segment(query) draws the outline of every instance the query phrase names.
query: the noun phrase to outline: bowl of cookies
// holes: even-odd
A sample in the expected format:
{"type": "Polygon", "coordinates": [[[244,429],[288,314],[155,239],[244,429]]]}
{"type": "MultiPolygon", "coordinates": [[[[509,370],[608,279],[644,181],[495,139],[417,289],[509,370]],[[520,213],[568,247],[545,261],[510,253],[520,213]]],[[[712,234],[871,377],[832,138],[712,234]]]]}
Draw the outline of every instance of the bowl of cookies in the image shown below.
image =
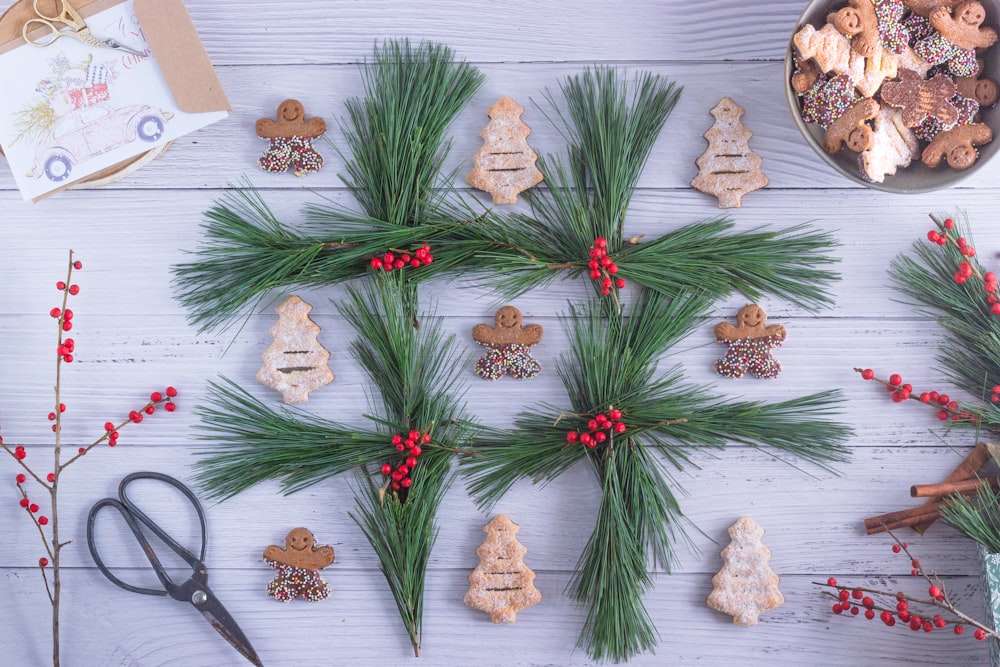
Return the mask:
{"type": "Polygon", "coordinates": [[[1000,46],[996,29],[1000,22],[1000,0],[812,0],[802,14],[790,40],[785,63],[786,92],[793,119],[806,140],[822,159],[847,178],[875,189],[899,193],[920,193],[948,187],[982,167],[1000,147],[1000,140],[993,141],[1000,119],[996,106],[1000,96],[1000,46]]]}

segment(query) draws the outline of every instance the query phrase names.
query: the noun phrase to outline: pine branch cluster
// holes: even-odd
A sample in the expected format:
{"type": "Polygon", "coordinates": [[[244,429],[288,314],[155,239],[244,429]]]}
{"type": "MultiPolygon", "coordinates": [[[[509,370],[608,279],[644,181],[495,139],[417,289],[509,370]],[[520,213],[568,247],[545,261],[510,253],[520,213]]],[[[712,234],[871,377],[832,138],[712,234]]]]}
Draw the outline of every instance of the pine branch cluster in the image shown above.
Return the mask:
{"type": "Polygon", "coordinates": [[[730,402],[686,381],[679,368],[657,371],[661,358],[702,320],[713,300],[738,290],[753,297],[767,292],[812,309],[829,304],[824,288],[838,276],[827,269],[834,239],[803,227],[735,233],[724,219],[691,224],[648,243],[625,236],[626,213],[645,163],[681,91],[661,75],[641,74],[632,81],[614,68],[592,68],[563,82],[561,104],[549,93],[550,117],[568,142],[567,154],[542,159],[547,186],[528,193],[531,215],[477,211],[441,180],[447,124],[482,82],[482,75],[443,47],[387,41],[362,70],[366,96],[348,101],[344,130],[350,150],[345,179],[361,212],[325,205],[307,207],[305,224],[293,227],[279,221],[253,189],[240,190],[208,212],[207,240],[192,262],[175,268],[180,298],[203,329],[226,325],[277,287],[327,285],[366,275],[369,279],[351,287],[340,311],[358,335],[350,351],[375,386],[369,428],[358,428],[266,405],[227,380],[214,385],[211,404],[201,410],[204,434],[219,444],[199,463],[200,480],[211,494],[227,498],[265,479],[278,479],[289,493],[348,470],[356,471],[357,510],[352,514],[373,547],[416,652],[419,648],[425,572],[436,530],[434,518],[451,480],[450,455],[460,452],[471,490],[483,506],[493,503],[522,476],[544,484],[585,458],[603,492],[597,522],[572,583],[573,594],[589,610],[580,640],[594,659],[621,661],[654,646],[658,636],[641,598],[652,584],[650,563],[672,563],[682,513],[669,481],[671,468],[682,469],[696,448],[720,448],[731,442],[767,447],[824,465],[843,459],[847,429],[828,418],[836,393],[816,394],[779,403],[730,402]],[[596,296],[572,308],[564,320],[572,342],[556,368],[571,400],[568,410],[545,404],[522,412],[510,432],[481,428],[465,411],[458,374],[466,362],[454,342],[418,304],[418,285],[425,279],[461,268],[507,299],[566,275],[587,273],[589,253],[601,238],[633,288],[611,298],[596,296]],[[407,489],[393,489],[372,466],[392,458],[389,438],[412,429],[433,436],[407,489]],[[435,264],[409,272],[373,272],[368,262],[388,249],[411,249],[426,243],[434,246],[435,264]],[[568,433],[605,414],[617,414],[620,430],[593,450],[566,439],[568,433]]]}

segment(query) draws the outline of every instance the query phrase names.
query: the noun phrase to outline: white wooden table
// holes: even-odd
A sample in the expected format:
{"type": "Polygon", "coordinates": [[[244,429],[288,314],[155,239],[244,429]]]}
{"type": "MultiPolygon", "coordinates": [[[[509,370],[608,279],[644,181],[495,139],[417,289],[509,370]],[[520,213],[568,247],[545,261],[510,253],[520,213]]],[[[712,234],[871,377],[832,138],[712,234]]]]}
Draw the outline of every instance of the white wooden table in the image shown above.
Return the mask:
{"type": "MultiPolygon", "coordinates": [[[[530,101],[591,62],[649,69],[677,80],[685,89],[641,179],[628,231],[656,235],[718,213],[714,199],[689,189],[713,106],[725,95],[741,104],[770,185],[731,213],[739,230],[809,221],[841,238],[837,306],[816,316],[776,300],[763,301],[771,321],[788,327],[778,381],[723,381],[710,368],[719,351],[710,328],[745,303],[739,296],[718,304],[717,317],[680,345],[676,359],[696,382],[712,383],[725,396],[774,400],[832,387],[844,388],[843,418],[857,429],[852,460],[835,476],[810,467],[795,468],[736,445],[677,476],[697,553],[682,550],[678,572],[660,575],[646,602],[662,636],[656,655],[636,657],[635,665],[986,664],[986,643],[833,616],[812,581],[829,577],[925,592],[885,537],[864,537],[863,517],[910,506],[909,485],[942,480],[974,442],[967,432],[939,438],[938,420],[915,404],[894,406],[876,386],[862,382],[851,367],[872,366],[883,375],[898,371],[919,390],[945,386],[932,367],[938,328],[893,299],[886,272],[889,260],[929,230],[928,213],[965,210],[973,221],[979,255],[992,264],[1000,245],[995,186],[999,162],[945,193],[898,197],[856,187],[827,168],[800,139],[785,105],[782,58],[803,0],[681,2],[673,0],[590,1],[348,1],[188,0],[191,12],[235,109],[230,119],[176,142],[161,158],[122,182],[102,190],[67,192],[36,205],[22,203],[6,164],[0,161],[0,377],[0,432],[8,443],[27,445],[34,461],[50,455],[51,435],[45,416],[52,405],[55,283],[63,274],[69,247],[85,264],[75,302],[77,359],[63,375],[67,438],[75,448],[168,383],[180,389],[179,411],[125,431],[116,450],[96,450],[62,478],[61,513],[65,537],[63,653],[66,666],[155,665],[213,666],[245,664],[188,606],[119,591],[96,572],[85,545],[85,516],[93,501],[113,493],[123,474],[154,469],[189,480],[198,449],[193,408],[206,398],[206,383],[222,373],[270,401],[278,397],[253,381],[274,314],[254,316],[243,331],[200,335],[188,325],[170,287],[170,268],[200,243],[202,214],[229,184],[248,176],[285,220],[296,220],[300,206],[322,195],[348,201],[337,175],[342,163],[328,146],[324,171],[304,179],[264,174],[255,165],[263,146],[252,126],[288,96],[303,100],[309,113],[327,117],[332,142],[344,147],[336,122],[346,97],[361,94],[357,66],[380,37],[404,36],[442,41],[482,68],[488,82],[451,129],[455,145],[447,166],[465,174],[489,105],[504,94],[521,101],[537,152],[561,150],[560,138],[530,101]],[[748,629],[704,605],[729,525],[745,514],[762,524],[787,603],[748,629]]],[[[334,479],[286,498],[270,483],[208,509],[210,580],[267,665],[374,665],[414,661],[373,553],[348,514],[353,505],[347,479],[334,479]],[[300,524],[337,549],[337,563],[325,571],[335,593],[323,603],[278,605],[263,593],[272,572],[259,559],[263,549],[300,524]]],[[[584,665],[589,659],[575,644],[584,614],[563,593],[595,518],[599,492],[588,470],[580,466],[544,489],[521,483],[496,508],[517,521],[544,600],[509,626],[496,626],[461,602],[486,520],[458,484],[445,499],[427,587],[422,665],[584,665]]],[[[49,607],[35,563],[42,553],[36,533],[17,506],[14,463],[0,459],[1,647],[4,665],[44,665],[49,659],[49,607]]],[[[503,427],[520,408],[537,400],[562,401],[563,392],[551,367],[567,339],[555,317],[569,297],[584,295],[579,284],[564,284],[516,300],[526,319],[547,327],[535,356],[550,370],[529,384],[482,382],[468,370],[469,406],[485,423],[503,427]]],[[[352,333],[333,307],[343,289],[305,291],[332,355],[335,383],[312,395],[308,410],[353,421],[365,410],[365,379],[344,348],[352,333]]],[[[974,546],[939,523],[922,538],[907,534],[926,566],[944,574],[969,611],[983,613],[974,546]]],[[[470,344],[470,327],[493,316],[483,293],[440,283],[431,289],[448,329],[470,344]]]]}

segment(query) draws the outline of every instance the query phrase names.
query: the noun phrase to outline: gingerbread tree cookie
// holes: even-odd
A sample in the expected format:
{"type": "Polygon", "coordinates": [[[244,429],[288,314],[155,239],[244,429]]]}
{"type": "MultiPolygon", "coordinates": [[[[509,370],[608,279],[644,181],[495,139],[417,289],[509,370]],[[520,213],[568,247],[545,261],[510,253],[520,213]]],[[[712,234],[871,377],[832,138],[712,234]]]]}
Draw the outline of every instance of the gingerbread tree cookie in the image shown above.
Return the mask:
{"type": "Polygon", "coordinates": [[[522,313],[514,306],[504,306],[494,313],[495,327],[484,324],[479,324],[472,328],[472,337],[476,342],[488,348],[488,352],[476,362],[476,374],[488,380],[497,380],[508,374],[515,379],[529,379],[535,377],[541,370],[540,364],[531,357],[529,347],[540,342],[543,332],[542,326],[535,324],[522,326],[522,313]]]}
{"type": "Polygon", "coordinates": [[[750,304],[740,309],[736,317],[737,323],[736,327],[724,322],[715,327],[716,340],[728,347],[726,355],[715,364],[716,371],[725,377],[738,378],[748,371],[761,378],[770,379],[777,377],[781,369],[780,363],[771,356],[771,349],[780,347],[786,336],[786,332],[783,326],[777,325],[766,326],[766,314],[762,308],[755,304],[750,304]]]}
{"type": "Polygon", "coordinates": [[[284,547],[273,545],[266,547],[262,557],[275,571],[274,580],[267,585],[268,595],[278,601],[287,602],[299,597],[311,601],[318,601],[328,598],[330,591],[329,586],[320,576],[318,571],[334,562],[335,556],[333,548],[329,546],[316,546],[313,534],[305,528],[298,527],[292,530],[286,535],[284,547]]]}
{"type": "Polygon", "coordinates": [[[275,309],[280,318],[269,330],[275,341],[262,354],[264,365],[257,374],[257,381],[281,393],[286,404],[308,402],[308,393],[333,381],[334,375],[327,365],[330,354],[318,341],[319,327],[307,316],[313,307],[297,296],[291,295],[275,309]]]}
{"type": "Polygon", "coordinates": [[[256,132],[258,136],[269,141],[269,146],[259,160],[260,168],[272,173],[281,173],[292,167],[296,176],[300,176],[317,171],[324,165],[323,157],[312,147],[312,142],[324,134],[326,130],[325,122],[322,118],[314,117],[306,119],[302,104],[297,100],[289,99],[282,102],[277,109],[277,119],[263,118],[256,121],[256,132]]]}
{"type": "Polygon", "coordinates": [[[753,133],[739,122],[744,110],[728,97],[722,99],[710,112],[716,119],[714,125],[703,135],[708,141],[708,148],[696,161],[700,173],[691,182],[692,187],[707,194],[718,197],[720,208],[740,208],[743,195],[766,186],[770,180],[760,171],[761,158],[749,148],[748,142],[753,133]]]}
{"type": "Polygon", "coordinates": [[[522,562],[527,550],[516,538],[519,526],[504,515],[498,515],[482,528],[487,537],[475,552],[481,561],[468,577],[470,587],[464,598],[464,603],[473,608],[489,613],[493,623],[514,623],[518,612],[541,601],[542,595],[533,584],[536,574],[522,562]]]}
{"type": "Polygon", "coordinates": [[[707,606],[731,615],[735,625],[756,625],[760,614],[784,603],[784,597],[778,588],[779,578],[768,565],[771,554],[770,550],[761,543],[765,531],[749,517],[742,517],[727,530],[732,542],[722,550],[723,568],[712,578],[713,590],[707,599],[707,606]]]}
{"type": "Polygon", "coordinates": [[[535,166],[537,155],[529,146],[526,139],[532,129],[519,119],[525,109],[508,97],[502,97],[487,111],[490,121],[480,133],[484,143],[472,158],[474,167],[467,177],[467,182],[474,187],[493,194],[493,204],[515,204],[519,193],[536,185],[543,180],[543,175],[535,166]]]}

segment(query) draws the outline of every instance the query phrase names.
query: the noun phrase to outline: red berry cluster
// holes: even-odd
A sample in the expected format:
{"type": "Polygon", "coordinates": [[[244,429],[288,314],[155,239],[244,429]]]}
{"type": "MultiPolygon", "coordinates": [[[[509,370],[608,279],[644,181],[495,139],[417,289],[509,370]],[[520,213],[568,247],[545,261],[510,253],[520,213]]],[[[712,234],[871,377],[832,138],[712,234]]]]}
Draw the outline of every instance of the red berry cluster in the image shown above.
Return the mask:
{"type": "MultiPolygon", "coordinates": [[[[939,613],[932,615],[915,613],[911,608],[911,602],[942,607],[952,612],[956,611],[947,598],[942,586],[931,582],[928,587],[929,601],[916,600],[902,592],[892,593],[880,591],[866,591],[860,588],[852,588],[840,585],[836,578],[831,577],[826,581],[826,586],[838,589],[834,597],[838,600],[832,607],[832,613],[840,615],[847,613],[856,616],[864,610],[865,619],[872,620],[876,617],[876,610],[880,610],[879,618],[888,628],[897,625],[897,620],[908,625],[912,631],[922,631],[930,633],[937,629],[946,628],[950,623],[939,613]],[[881,606],[867,592],[895,601],[894,609],[881,606]]],[[[910,557],[913,568],[910,574],[926,576],[918,559],[913,558],[908,551],[908,543],[897,543],[892,546],[892,551],[897,554],[903,551],[910,557]]],[[[959,635],[964,634],[964,627],[961,623],[951,622],[954,634],[959,635]]],[[[974,637],[981,641],[986,639],[987,633],[979,627],[974,633],[974,637]]]]}
{"type": "Polygon", "coordinates": [[[426,431],[411,430],[404,439],[403,435],[395,434],[392,438],[391,442],[397,452],[403,453],[402,462],[395,466],[389,463],[382,464],[381,473],[389,477],[391,488],[396,491],[402,488],[409,488],[412,484],[411,474],[418,462],[418,458],[422,452],[421,445],[431,443],[431,434],[426,431]]]}
{"type": "MultiPolygon", "coordinates": [[[[974,276],[982,280],[984,292],[986,293],[986,302],[989,306],[991,315],[1000,315],[1000,299],[997,295],[1000,282],[993,272],[982,273],[979,269],[978,265],[974,265],[968,261],[959,262],[958,268],[953,277],[957,284],[963,284],[974,276]]],[[[960,254],[965,257],[971,258],[976,255],[975,249],[962,237],[955,237],[950,233],[955,227],[955,222],[949,218],[939,223],[940,231],[931,229],[927,235],[928,240],[941,246],[953,243],[958,249],[960,254]]]]}
{"type": "Polygon", "coordinates": [[[621,435],[627,430],[627,426],[621,419],[623,415],[622,411],[618,409],[611,409],[607,414],[601,413],[587,421],[586,431],[572,430],[566,433],[566,441],[570,444],[580,443],[587,447],[592,449],[611,438],[616,434],[621,435]]]}
{"type": "MultiPolygon", "coordinates": [[[[163,393],[159,392],[152,392],[150,396],[150,401],[139,411],[134,410],[129,412],[128,418],[133,423],[141,423],[143,420],[143,412],[147,415],[151,415],[155,413],[157,405],[163,403],[163,409],[168,412],[174,412],[176,409],[176,404],[171,400],[177,396],[177,390],[173,387],[167,387],[163,393]]],[[[109,445],[113,446],[117,440],[117,432],[110,421],[105,424],[105,429],[108,434],[109,445]]]]}
{"type": "Polygon", "coordinates": [[[404,251],[387,251],[383,255],[373,257],[370,261],[370,265],[373,270],[382,270],[389,272],[395,269],[397,270],[409,267],[415,268],[433,263],[433,257],[430,246],[426,244],[412,253],[404,251]]]}
{"type": "Polygon", "coordinates": [[[992,387],[990,401],[994,403],[1000,402],[1000,385],[996,385],[992,387]]]}
{"type": "Polygon", "coordinates": [[[612,286],[618,289],[624,288],[626,284],[623,278],[611,279],[613,275],[617,274],[618,267],[608,254],[606,238],[597,237],[589,251],[590,259],[588,263],[589,274],[592,279],[600,282],[601,294],[606,297],[610,294],[612,286]]]}
{"type": "MultiPolygon", "coordinates": [[[[34,516],[40,511],[40,506],[30,501],[23,486],[27,479],[24,474],[20,473],[15,478],[17,488],[21,494],[21,498],[19,502],[20,507],[25,509],[32,519],[35,522],[40,526],[46,526],[49,522],[49,518],[43,515],[34,516]]],[[[55,479],[54,473],[49,473],[49,477],[55,479]]]]}
{"type": "MultiPolygon", "coordinates": [[[[916,396],[912,396],[913,388],[909,383],[903,383],[902,377],[898,374],[892,374],[886,382],[876,377],[873,369],[868,368],[864,369],[856,369],[861,375],[864,380],[875,380],[884,384],[887,391],[891,393],[892,401],[898,403],[908,399],[917,400],[922,403],[937,407],[936,415],[939,420],[966,421],[973,423],[978,423],[978,418],[971,413],[961,410],[957,401],[952,400],[947,394],[939,393],[935,391],[923,392],[916,396]]],[[[995,402],[1000,400],[1000,384],[994,390],[995,402]]]]}

